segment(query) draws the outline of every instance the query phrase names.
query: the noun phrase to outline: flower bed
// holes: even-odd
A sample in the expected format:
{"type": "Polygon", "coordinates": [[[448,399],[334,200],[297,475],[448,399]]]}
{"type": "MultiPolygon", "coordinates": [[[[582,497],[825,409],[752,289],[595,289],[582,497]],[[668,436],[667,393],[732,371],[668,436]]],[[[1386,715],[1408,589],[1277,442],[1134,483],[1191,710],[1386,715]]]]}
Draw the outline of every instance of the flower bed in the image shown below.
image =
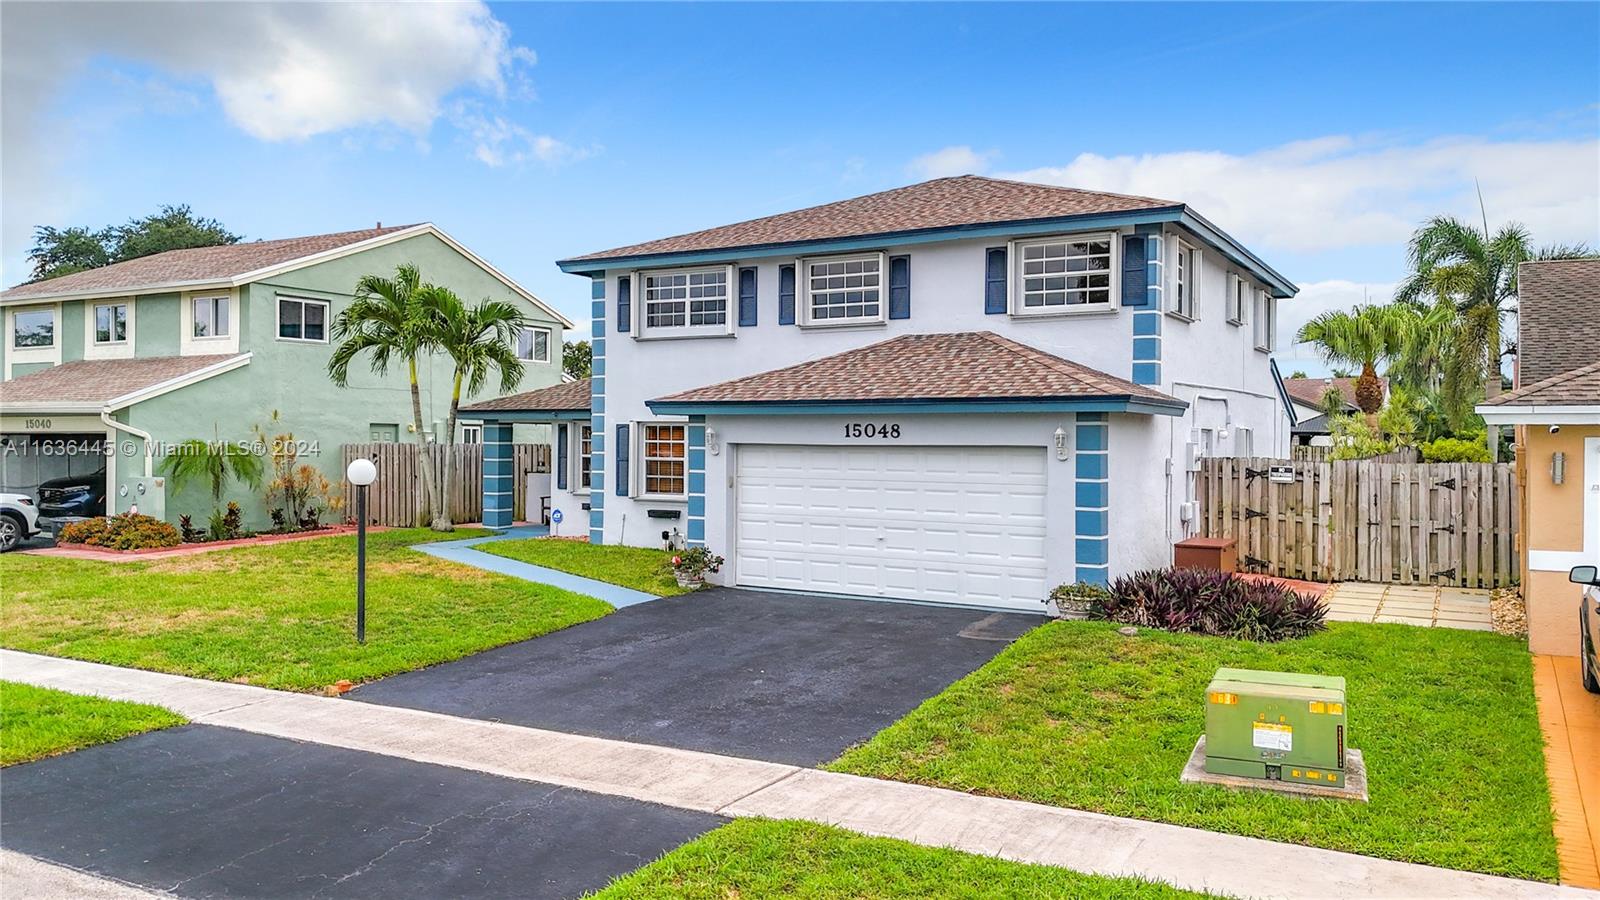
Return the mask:
{"type": "MultiPolygon", "coordinates": [[[[298,532],[282,533],[264,533],[235,539],[186,543],[179,541],[171,544],[125,549],[100,545],[64,541],[58,536],[58,547],[20,551],[24,553],[41,555],[113,558],[131,558],[154,555],[163,556],[205,552],[233,547],[276,543],[354,533],[356,526],[339,525],[298,532]]],[[[381,527],[368,527],[369,533],[387,530],[381,527]]]]}

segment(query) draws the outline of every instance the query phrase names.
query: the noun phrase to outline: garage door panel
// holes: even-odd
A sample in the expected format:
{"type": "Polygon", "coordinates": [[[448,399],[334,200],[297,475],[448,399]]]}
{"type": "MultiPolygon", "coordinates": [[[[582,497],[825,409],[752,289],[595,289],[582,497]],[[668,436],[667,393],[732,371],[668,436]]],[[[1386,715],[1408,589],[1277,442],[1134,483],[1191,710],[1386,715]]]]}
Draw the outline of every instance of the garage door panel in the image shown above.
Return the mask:
{"type": "Polygon", "coordinates": [[[1042,448],[786,447],[746,445],[738,450],[736,580],[742,584],[828,592],[1034,609],[1045,594],[1045,454],[1042,448]]]}

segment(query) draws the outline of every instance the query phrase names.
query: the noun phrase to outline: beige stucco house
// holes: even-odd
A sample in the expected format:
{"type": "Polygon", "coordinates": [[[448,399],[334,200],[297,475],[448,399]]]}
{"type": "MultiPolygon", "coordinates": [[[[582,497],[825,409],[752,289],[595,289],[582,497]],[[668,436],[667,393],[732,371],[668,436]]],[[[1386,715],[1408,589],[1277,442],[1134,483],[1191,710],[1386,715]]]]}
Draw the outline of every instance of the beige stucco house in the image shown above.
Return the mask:
{"type": "Polygon", "coordinates": [[[1490,425],[1516,425],[1518,477],[1521,485],[1522,582],[1528,609],[1530,649],[1540,654],[1577,655],[1579,647],[1578,617],[1581,587],[1568,581],[1568,570],[1577,565],[1600,564],[1600,260],[1524,262],[1519,271],[1520,305],[1516,388],[1477,407],[1490,425]]]}

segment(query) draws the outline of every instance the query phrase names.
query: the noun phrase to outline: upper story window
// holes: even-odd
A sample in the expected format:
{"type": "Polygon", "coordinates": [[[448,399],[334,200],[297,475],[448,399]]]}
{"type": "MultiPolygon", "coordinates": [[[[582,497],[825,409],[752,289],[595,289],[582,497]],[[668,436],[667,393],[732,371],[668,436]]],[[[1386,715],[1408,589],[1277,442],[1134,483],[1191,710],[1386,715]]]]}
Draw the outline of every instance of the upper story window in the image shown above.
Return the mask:
{"type": "Polygon", "coordinates": [[[679,497],[686,495],[686,425],[679,423],[647,423],[640,425],[642,472],[642,496],[679,497]]]}
{"type": "Polygon", "coordinates": [[[729,300],[732,281],[732,268],[727,265],[709,268],[670,270],[641,273],[634,283],[640,286],[642,305],[641,337],[655,336],[722,334],[730,333],[729,300]]]}
{"type": "Polygon", "coordinates": [[[328,301],[291,297],[278,297],[278,338],[288,340],[319,342],[327,342],[328,301]]]}
{"type": "Polygon", "coordinates": [[[802,260],[805,324],[818,325],[874,323],[885,321],[885,307],[883,289],[886,268],[884,255],[879,253],[857,256],[802,260]]]}
{"type": "Polygon", "coordinates": [[[95,344],[107,344],[126,343],[127,337],[128,307],[126,303],[94,305],[95,324],[94,339],[95,344]]]}
{"type": "Polygon", "coordinates": [[[578,464],[577,483],[581,489],[586,490],[590,489],[592,476],[592,425],[580,425],[577,429],[578,450],[577,455],[578,464]]]}
{"type": "Polygon", "coordinates": [[[32,348],[46,348],[54,346],[54,312],[51,308],[19,310],[13,313],[12,347],[17,349],[32,348]]]}
{"type": "Polygon", "coordinates": [[[1251,291],[1248,283],[1239,275],[1230,273],[1228,277],[1227,316],[1229,323],[1240,326],[1246,321],[1247,309],[1250,303],[1251,291]]]}
{"type": "Polygon", "coordinates": [[[1169,310],[1176,315],[1190,319],[1196,319],[1198,307],[1196,295],[1196,288],[1200,273],[1200,250],[1182,241],[1178,241],[1174,264],[1173,289],[1169,310]]]}
{"type": "Polygon", "coordinates": [[[516,352],[517,358],[521,360],[545,363],[550,361],[551,330],[545,328],[535,327],[525,327],[518,333],[516,352]]]}
{"type": "Polygon", "coordinates": [[[1256,349],[1269,352],[1275,349],[1276,303],[1268,289],[1258,289],[1254,292],[1255,297],[1254,319],[1255,323],[1255,341],[1256,349]]]}
{"type": "Polygon", "coordinates": [[[1014,266],[1012,312],[1016,315],[1035,315],[1110,309],[1117,290],[1115,234],[1097,234],[1012,242],[1011,258],[1014,266]]]}
{"type": "Polygon", "coordinates": [[[482,444],[482,424],[463,424],[461,427],[461,442],[464,444],[482,444]]]}
{"type": "Polygon", "coordinates": [[[193,320],[192,333],[193,337],[198,339],[224,337],[231,333],[230,312],[230,296],[225,294],[212,296],[197,296],[192,299],[193,320]]]}

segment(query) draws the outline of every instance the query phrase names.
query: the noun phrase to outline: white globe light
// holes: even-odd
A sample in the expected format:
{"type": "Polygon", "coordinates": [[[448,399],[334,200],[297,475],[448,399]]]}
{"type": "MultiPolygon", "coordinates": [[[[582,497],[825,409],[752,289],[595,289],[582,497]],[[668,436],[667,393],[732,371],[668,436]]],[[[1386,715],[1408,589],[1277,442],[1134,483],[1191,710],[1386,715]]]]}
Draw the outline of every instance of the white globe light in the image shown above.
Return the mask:
{"type": "Polygon", "coordinates": [[[357,458],[350,463],[346,470],[347,479],[353,484],[359,486],[366,486],[372,484],[377,478],[377,469],[373,462],[366,458],[357,458]]]}

